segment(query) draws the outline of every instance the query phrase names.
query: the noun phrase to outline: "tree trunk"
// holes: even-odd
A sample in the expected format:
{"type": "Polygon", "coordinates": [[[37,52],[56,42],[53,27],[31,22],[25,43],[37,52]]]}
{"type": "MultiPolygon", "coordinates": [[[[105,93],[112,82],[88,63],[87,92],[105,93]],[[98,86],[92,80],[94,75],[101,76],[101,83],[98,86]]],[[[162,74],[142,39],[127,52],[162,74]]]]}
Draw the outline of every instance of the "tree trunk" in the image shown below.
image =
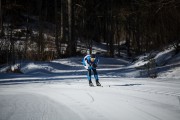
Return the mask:
{"type": "Polygon", "coordinates": [[[15,63],[15,56],[14,43],[13,35],[12,31],[13,33],[13,29],[12,25],[8,27],[10,27],[10,39],[9,37],[10,41],[11,45],[10,45],[11,59],[11,64],[14,65],[15,63]]]}
{"type": "Polygon", "coordinates": [[[3,32],[3,16],[2,18],[3,13],[2,8],[2,4],[1,0],[0,1],[0,34],[4,33],[3,32]]]}
{"type": "Polygon", "coordinates": [[[1,4],[1,0],[0,1],[0,30],[2,30],[2,11],[1,4]]]}
{"type": "Polygon", "coordinates": [[[42,11],[43,13],[42,6],[42,2],[44,1],[40,0],[39,3],[39,32],[38,47],[38,59],[41,60],[42,60],[44,50],[44,46],[43,33],[43,22],[42,24],[43,20],[43,16],[42,11]]]}
{"type": "Polygon", "coordinates": [[[60,47],[59,36],[58,38],[59,34],[58,33],[59,29],[58,24],[58,19],[57,6],[57,0],[55,0],[55,26],[56,24],[55,31],[55,40],[56,48],[58,55],[59,58],[61,56],[60,47]]]}
{"type": "MultiPolygon", "coordinates": [[[[26,23],[27,21],[26,25],[27,23],[26,28],[26,38],[25,42],[24,55],[23,55],[26,60],[27,56],[27,52],[28,46],[27,48],[28,44],[28,38],[29,34],[28,36],[29,32],[29,24],[28,26],[29,22],[29,17],[30,9],[31,8],[27,7],[27,19],[26,23]]],[[[27,1],[27,4],[29,4],[29,1],[27,1]]]]}
{"type": "Polygon", "coordinates": [[[61,15],[62,13],[61,22],[61,26],[62,30],[61,37],[63,42],[66,41],[66,35],[67,37],[66,30],[67,21],[66,16],[67,18],[65,11],[66,13],[66,1],[62,0],[61,1],[61,13],[62,11],[61,15]]]}
{"type": "Polygon", "coordinates": [[[68,41],[68,45],[67,52],[68,50],[68,55],[71,56],[75,55],[76,51],[75,43],[74,28],[74,0],[68,0],[68,26],[69,30],[68,41]]]}
{"type": "Polygon", "coordinates": [[[107,18],[106,17],[106,22],[107,28],[106,26],[107,31],[106,29],[107,39],[108,39],[107,42],[109,55],[112,57],[114,56],[114,29],[113,20],[112,9],[113,5],[112,7],[112,2],[111,0],[110,4],[108,0],[106,2],[107,10],[106,14],[107,18]]]}
{"type": "Polygon", "coordinates": [[[126,41],[127,53],[128,57],[131,57],[130,46],[130,38],[131,34],[130,29],[130,21],[128,17],[125,27],[127,28],[125,28],[126,30],[126,41]]]}

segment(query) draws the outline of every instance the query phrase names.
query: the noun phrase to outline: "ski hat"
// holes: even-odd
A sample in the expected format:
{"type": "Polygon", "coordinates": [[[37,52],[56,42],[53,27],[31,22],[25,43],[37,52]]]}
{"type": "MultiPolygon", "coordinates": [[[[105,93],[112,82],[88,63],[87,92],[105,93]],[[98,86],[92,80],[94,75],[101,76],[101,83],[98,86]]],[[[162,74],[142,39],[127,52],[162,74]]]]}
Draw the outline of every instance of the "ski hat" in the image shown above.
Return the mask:
{"type": "Polygon", "coordinates": [[[96,58],[97,57],[93,54],[90,55],[91,59],[91,62],[94,62],[96,58]]]}

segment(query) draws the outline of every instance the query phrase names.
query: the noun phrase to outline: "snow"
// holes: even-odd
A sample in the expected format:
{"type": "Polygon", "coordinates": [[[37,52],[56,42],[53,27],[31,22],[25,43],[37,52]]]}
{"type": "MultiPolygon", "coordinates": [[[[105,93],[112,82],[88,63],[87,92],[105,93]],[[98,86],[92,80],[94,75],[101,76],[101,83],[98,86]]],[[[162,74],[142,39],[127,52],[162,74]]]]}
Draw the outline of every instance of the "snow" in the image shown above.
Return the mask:
{"type": "Polygon", "coordinates": [[[156,80],[148,79],[139,79],[101,78],[101,82],[103,85],[103,87],[88,87],[87,82],[84,78],[82,79],[73,79],[69,78],[69,80],[55,81],[50,81],[43,83],[42,80],[39,84],[31,83],[26,84],[24,83],[20,84],[12,83],[8,85],[2,85],[0,89],[0,108],[1,106],[0,113],[1,119],[13,119],[17,120],[36,119],[52,119],[54,120],[59,119],[64,120],[68,119],[81,120],[87,119],[104,120],[111,120],[109,119],[117,120],[121,119],[128,120],[143,120],[147,119],[152,120],[160,119],[167,120],[178,120],[180,116],[180,106],[179,102],[180,98],[179,80],[175,80],[171,81],[166,78],[164,82],[160,79],[156,80]]]}
{"type": "Polygon", "coordinates": [[[178,68],[171,69],[165,72],[159,74],[159,78],[175,78],[179,79],[180,77],[180,73],[179,75],[180,71],[180,67],[176,67],[178,68]]]}
{"type": "Polygon", "coordinates": [[[157,65],[161,65],[165,63],[165,62],[171,58],[172,58],[172,57],[174,54],[174,49],[170,49],[166,50],[162,52],[161,52],[158,54],[157,55],[155,58],[156,59],[156,63],[157,65]]]}
{"type": "MultiPolygon", "coordinates": [[[[162,68],[158,68],[158,77],[153,79],[146,77],[141,77],[141,75],[144,71],[136,69],[135,67],[143,65],[144,61],[142,59],[134,63],[118,58],[106,58],[100,57],[99,65],[97,70],[99,74],[100,81],[103,87],[89,87],[86,76],[87,72],[82,65],[82,57],[78,57],[54,60],[50,62],[40,62],[24,61],[21,65],[21,71],[25,74],[11,73],[0,73],[0,120],[54,120],[179,120],[180,116],[180,79],[179,54],[172,58],[167,58],[171,60],[162,68]],[[171,66],[173,63],[174,67],[171,66]]],[[[159,61],[163,53],[159,53],[156,57],[159,61]]],[[[4,72],[5,66],[0,69],[4,72]]],[[[94,78],[92,78],[94,85],[95,83],[94,78]]],[[[163,52],[169,54],[169,52],[163,52]]]]}

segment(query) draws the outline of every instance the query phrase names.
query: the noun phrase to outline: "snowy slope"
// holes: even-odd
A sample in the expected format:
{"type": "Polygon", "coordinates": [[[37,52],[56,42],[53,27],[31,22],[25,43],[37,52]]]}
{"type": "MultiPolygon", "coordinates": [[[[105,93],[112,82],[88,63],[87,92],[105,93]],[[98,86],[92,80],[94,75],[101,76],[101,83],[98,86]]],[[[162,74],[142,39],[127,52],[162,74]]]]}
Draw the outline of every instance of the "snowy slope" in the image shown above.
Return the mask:
{"type": "MultiPolygon", "coordinates": [[[[109,58],[100,58],[100,62],[98,69],[100,81],[103,87],[89,87],[86,75],[86,71],[81,64],[82,58],[78,57],[76,58],[72,58],[56,60],[49,62],[25,62],[21,65],[21,69],[25,74],[0,73],[0,120],[41,120],[115,120],[179,120],[180,116],[180,77],[171,77],[170,73],[165,77],[153,79],[147,78],[134,78],[139,76],[139,70],[137,70],[127,61],[121,59],[109,58]],[[128,76],[130,78],[124,78],[128,76]]],[[[177,70],[172,69],[175,75],[179,74],[177,70]]]]}

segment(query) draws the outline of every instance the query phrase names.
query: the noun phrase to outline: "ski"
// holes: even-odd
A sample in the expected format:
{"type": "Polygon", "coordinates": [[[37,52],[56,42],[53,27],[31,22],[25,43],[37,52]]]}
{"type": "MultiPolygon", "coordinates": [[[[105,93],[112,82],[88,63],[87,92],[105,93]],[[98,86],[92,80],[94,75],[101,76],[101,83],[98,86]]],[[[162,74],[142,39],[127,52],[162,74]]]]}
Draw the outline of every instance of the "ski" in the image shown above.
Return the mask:
{"type": "Polygon", "coordinates": [[[101,84],[101,86],[89,85],[91,87],[103,87],[101,84]]]}
{"type": "Polygon", "coordinates": [[[94,87],[94,84],[91,82],[89,82],[89,86],[92,87],[94,87]]]}

